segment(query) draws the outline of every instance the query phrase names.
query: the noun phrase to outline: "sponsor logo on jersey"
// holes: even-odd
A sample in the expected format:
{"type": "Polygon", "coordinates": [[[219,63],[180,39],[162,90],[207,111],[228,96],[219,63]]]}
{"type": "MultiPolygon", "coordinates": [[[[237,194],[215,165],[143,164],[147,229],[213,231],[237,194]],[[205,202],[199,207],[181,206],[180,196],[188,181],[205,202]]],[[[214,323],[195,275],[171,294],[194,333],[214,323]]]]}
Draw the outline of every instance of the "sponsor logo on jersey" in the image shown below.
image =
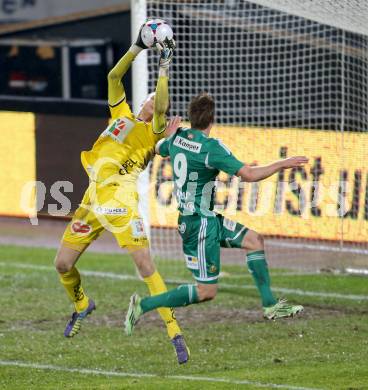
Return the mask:
{"type": "Polygon", "coordinates": [[[112,124],[107,127],[105,131],[101,134],[101,137],[109,137],[116,141],[116,142],[121,143],[123,142],[125,138],[133,128],[134,126],[134,122],[124,117],[115,120],[112,124]]]}
{"type": "Polygon", "coordinates": [[[194,213],[195,211],[195,206],[194,202],[190,201],[187,201],[187,199],[192,197],[191,193],[187,191],[186,192],[181,190],[182,189],[177,189],[176,191],[176,195],[178,203],[178,207],[182,209],[187,212],[194,213]]]}
{"type": "Polygon", "coordinates": [[[202,144],[192,141],[186,139],[179,136],[177,136],[174,141],[173,144],[178,147],[195,153],[200,153],[202,145],[202,144]]]}
{"type": "Polygon", "coordinates": [[[187,266],[187,268],[195,270],[198,270],[199,268],[199,266],[198,259],[195,257],[184,254],[187,266]]]}
{"type": "Polygon", "coordinates": [[[122,168],[119,170],[119,174],[121,175],[125,175],[130,173],[129,170],[129,168],[133,168],[138,162],[130,158],[131,159],[126,160],[122,165],[121,163],[122,168]]]}
{"type": "Polygon", "coordinates": [[[77,233],[82,235],[86,235],[90,233],[92,230],[92,229],[91,225],[87,224],[82,221],[76,221],[71,224],[71,230],[73,233],[77,233]]]}
{"type": "Polygon", "coordinates": [[[178,227],[179,232],[182,234],[184,234],[186,230],[186,225],[183,221],[183,223],[181,223],[178,227]]]}
{"type": "Polygon", "coordinates": [[[182,205],[184,211],[189,211],[190,213],[194,213],[195,211],[195,207],[194,202],[187,202],[182,205]]]}
{"type": "Polygon", "coordinates": [[[135,219],[137,220],[132,220],[131,224],[132,232],[133,237],[140,238],[145,237],[146,235],[143,220],[141,219],[135,219]]]}
{"type": "Polygon", "coordinates": [[[210,273],[216,273],[217,271],[217,267],[215,265],[211,265],[211,267],[209,269],[210,273]]]}
{"type": "Polygon", "coordinates": [[[127,215],[128,211],[127,212],[127,208],[115,208],[109,207],[95,206],[93,209],[94,213],[102,215],[127,215]]]}
{"type": "Polygon", "coordinates": [[[234,232],[236,227],[236,222],[233,221],[229,219],[225,218],[223,220],[223,226],[228,230],[234,232]]]}

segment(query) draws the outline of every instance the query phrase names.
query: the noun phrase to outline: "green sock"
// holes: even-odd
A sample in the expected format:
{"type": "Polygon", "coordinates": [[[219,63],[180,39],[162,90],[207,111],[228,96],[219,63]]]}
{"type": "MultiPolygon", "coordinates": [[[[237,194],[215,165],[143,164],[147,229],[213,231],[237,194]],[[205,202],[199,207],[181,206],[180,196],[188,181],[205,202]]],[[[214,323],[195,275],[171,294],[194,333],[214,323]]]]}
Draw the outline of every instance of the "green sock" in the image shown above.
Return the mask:
{"type": "Polygon", "coordinates": [[[263,307],[267,307],[275,305],[277,301],[273,295],[270,286],[270,278],[267,264],[264,250],[252,252],[247,254],[247,262],[248,268],[252,275],[261,296],[262,302],[263,307]]]}
{"type": "Polygon", "coordinates": [[[144,313],[162,307],[180,307],[192,304],[198,303],[199,301],[196,286],[194,285],[181,285],[174,289],[173,289],[161,294],[143,298],[141,301],[141,307],[144,313]]]}

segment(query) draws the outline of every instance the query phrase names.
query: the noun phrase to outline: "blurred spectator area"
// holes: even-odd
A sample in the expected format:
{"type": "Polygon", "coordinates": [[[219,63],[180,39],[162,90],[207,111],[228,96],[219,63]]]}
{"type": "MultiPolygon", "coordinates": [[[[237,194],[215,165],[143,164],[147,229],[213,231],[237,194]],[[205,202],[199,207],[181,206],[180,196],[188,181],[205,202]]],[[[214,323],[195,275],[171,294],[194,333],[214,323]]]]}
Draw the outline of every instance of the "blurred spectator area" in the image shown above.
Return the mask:
{"type": "MultiPolygon", "coordinates": [[[[113,65],[130,45],[130,14],[128,5],[121,5],[106,8],[29,22],[17,23],[0,27],[0,110],[28,111],[42,113],[79,115],[106,116],[107,81],[106,76],[113,65]]],[[[131,98],[131,77],[130,72],[124,80],[129,102],[131,98]]]]}
{"type": "Polygon", "coordinates": [[[64,16],[75,13],[81,12],[94,11],[98,9],[124,4],[129,5],[130,0],[90,0],[86,1],[64,0],[0,0],[0,24],[6,24],[23,22],[43,19],[47,19],[59,16],[64,16]]]}

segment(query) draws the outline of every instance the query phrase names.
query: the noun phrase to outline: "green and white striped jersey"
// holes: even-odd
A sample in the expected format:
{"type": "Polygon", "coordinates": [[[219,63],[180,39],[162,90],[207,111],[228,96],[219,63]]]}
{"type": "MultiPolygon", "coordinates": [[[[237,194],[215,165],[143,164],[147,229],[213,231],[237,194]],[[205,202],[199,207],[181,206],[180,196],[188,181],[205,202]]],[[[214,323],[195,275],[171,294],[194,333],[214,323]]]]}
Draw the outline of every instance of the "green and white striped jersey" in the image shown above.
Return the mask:
{"type": "Polygon", "coordinates": [[[233,156],[233,154],[218,139],[207,137],[202,131],[188,128],[179,128],[175,134],[168,138],[159,141],[156,146],[156,151],[163,157],[170,157],[173,170],[173,178],[175,186],[175,192],[178,204],[178,208],[182,215],[191,215],[195,214],[208,217],[216,215],[213,211],[214,207],[214,200],[216,188],[216,178],[220,170],[234,176],[244,164],[233,156]]]}

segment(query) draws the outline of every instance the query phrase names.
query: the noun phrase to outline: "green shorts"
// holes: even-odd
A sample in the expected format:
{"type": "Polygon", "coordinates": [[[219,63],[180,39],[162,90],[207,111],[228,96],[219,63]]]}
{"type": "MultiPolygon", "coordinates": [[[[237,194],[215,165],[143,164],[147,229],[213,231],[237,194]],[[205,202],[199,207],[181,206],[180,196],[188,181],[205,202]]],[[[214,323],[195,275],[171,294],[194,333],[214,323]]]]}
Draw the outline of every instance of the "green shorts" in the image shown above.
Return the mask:
{"type": "Polygon", "coordinates": [[[220,271],[220,247],[236,248],[240,248],[244,237],[248,230],[245,226],[230,220],[219,214],[214,217],[202,217],[197,215],[179,216],[178,225],[178,229],[182,239],[183,245],[183,250],[187,267],[192,273],[195,279],[201,283],[217,283],[220,271]]]}

